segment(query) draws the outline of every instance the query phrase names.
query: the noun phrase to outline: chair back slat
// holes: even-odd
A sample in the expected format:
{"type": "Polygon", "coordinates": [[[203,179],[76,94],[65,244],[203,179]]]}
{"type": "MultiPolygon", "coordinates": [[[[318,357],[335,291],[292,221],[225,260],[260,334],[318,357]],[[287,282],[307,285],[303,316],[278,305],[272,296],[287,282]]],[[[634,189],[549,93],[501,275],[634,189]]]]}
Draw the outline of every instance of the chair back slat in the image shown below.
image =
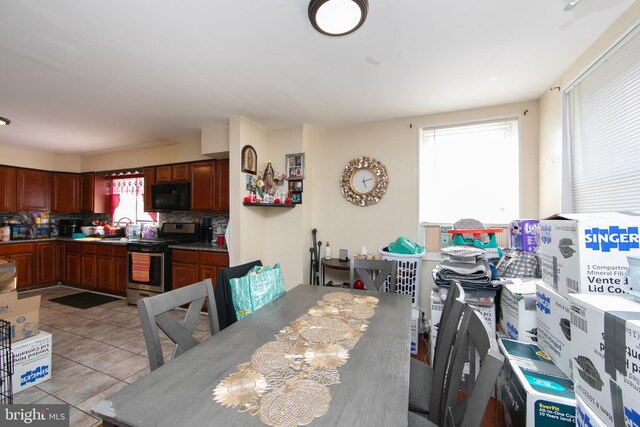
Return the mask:
{"type": "Polygon", "coordinates": [[[397,266],[397,262],[393,260],[373,260],[352,258],[350,262],[350,286],[353,290],[353,285],[356,279],[356,275],[361,279],[368,290],[376,290],[380,292],[385,292],[384,282],[389,278],[389,292],[396,292],[397,266]]]}
{"type": "Polygon", "coordinates": [[[503,364],[504,358],[501,354],[486,322],[480,313],[466,304],[464,309],[453,351],[455,356],[447,371],[447,383],[445,387],[445,396],[444,405],[446,410],[444,419],[439,420],[438,425],[465,427],[478,427],[481,423],[490,397],[503,364]],[[462,380],[465,363],[470,363],[472,368],[463,387],[462,380]],[[476,377],[475,373],[476,355],[479,360],[479,369],[476,377]]]}
{"type": "Polygon", "coordinates": [[[159,333],[160,329],[176,344],[172,356],[176,357],[200,343],[193,336],[193,332],[197,324],[201,309],[205,301],[208,312],[208,322],[211,336],[219,331],[219,324],[212,284],[210,278],[205,280],[194,284],[151,297],[141,299],[137,304],[149,357],[150,370],[154,370],[164,364],[164,358],[159,333]],[[190,304],[182,322],[177,321],[169,311],[187,304],[190,304]]]}

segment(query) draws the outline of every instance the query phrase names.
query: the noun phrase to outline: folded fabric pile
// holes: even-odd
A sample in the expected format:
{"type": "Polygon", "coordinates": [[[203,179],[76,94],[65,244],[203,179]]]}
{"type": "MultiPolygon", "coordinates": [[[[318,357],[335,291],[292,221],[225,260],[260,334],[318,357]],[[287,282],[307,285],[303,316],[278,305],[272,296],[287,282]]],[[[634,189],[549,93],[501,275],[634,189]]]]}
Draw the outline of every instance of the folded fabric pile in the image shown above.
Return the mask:
{"type": "Polygon", "coordinates": [[[438,286],[449,287],[454,280],[460,282],[463,287],[478,289],[492,289],[499,285],[496,283],[492,283],[492,270],[487,260],[483,257],[485,250],[472,246],[456,245],[441,249],[441,252],[444,257],[443,261],[434,268],[432,273],[434,282],[438,286]]]}

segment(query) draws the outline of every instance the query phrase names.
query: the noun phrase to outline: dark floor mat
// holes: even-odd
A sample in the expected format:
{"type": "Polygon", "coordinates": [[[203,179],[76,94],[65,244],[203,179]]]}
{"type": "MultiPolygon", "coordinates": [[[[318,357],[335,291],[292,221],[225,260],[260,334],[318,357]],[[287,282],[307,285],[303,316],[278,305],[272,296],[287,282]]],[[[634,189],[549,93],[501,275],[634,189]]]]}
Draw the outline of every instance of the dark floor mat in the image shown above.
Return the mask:
{"type": "Polygon", "coordinates": [[[82,292],[52,299],[49,301],[61,304],[81,309],[87,309],[107,303],[119,300],[119,298],[88,292],[82,292]]]}

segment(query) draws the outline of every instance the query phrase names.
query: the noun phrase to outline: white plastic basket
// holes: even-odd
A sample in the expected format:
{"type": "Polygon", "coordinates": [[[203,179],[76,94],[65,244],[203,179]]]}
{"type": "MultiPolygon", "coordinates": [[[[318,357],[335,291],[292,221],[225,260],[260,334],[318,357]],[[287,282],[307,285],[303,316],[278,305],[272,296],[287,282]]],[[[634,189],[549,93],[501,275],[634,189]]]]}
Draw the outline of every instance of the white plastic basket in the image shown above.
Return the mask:
{"type": "MultiPolygon", "coordinates": [[[[397,268],[396,291],[398,293],[412,295],[412,307],[419,307],[420,299],[420,286],[422,263],[422,259],[424,252],[415,255],[397,254],[386,251],[387,247],[383,246],[379,250],[382,260],[392,260],[397,261],[397,268]]],[[[389,291],[389,280],[387,279],[384,285],[387,292],[389,291]]]]}

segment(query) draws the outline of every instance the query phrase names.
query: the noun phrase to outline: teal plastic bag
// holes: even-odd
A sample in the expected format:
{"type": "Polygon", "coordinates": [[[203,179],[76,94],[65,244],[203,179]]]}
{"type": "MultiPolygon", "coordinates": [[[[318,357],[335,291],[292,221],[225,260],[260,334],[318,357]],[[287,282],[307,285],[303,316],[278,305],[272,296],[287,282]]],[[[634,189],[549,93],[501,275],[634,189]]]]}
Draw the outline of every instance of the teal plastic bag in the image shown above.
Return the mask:
{"type": "Polygon", "coordinates": [[[279,264],[275,264],[273,268],[256,266],[246,275],[240,278],[230,280],[230,286],[232,294],[233,303],[237,319],[240,320],[285,293],[284,282],[281,269],[279,264]]]}

